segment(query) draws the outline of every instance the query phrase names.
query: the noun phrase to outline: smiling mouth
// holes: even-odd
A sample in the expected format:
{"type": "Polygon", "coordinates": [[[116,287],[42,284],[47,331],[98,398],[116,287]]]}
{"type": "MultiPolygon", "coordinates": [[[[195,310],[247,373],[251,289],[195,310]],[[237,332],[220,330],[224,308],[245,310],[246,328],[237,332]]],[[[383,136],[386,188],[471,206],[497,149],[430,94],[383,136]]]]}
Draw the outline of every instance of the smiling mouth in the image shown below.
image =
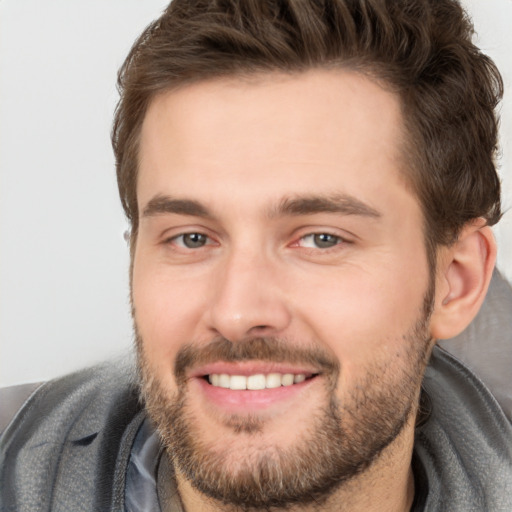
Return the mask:
{"type": "Polygon", "coordinates": [[[290,373],[275,373],[246,375],[231,375],[224,373],[206,375],[205,378],[212,386],[232,390],[257,390],[272,389],[291,386],[295,384],[299,384],[318,375],[319,374],[310,374],[300,373],[296,374],[290,373]]]}

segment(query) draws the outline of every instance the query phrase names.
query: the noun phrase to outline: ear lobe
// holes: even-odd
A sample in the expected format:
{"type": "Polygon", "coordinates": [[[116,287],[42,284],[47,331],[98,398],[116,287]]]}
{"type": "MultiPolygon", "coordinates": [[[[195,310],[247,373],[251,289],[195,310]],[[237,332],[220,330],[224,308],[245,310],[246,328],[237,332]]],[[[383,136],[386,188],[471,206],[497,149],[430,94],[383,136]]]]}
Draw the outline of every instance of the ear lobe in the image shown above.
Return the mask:
{"type": "Polygon", "coordinates": [[[439,250],[438,255],[435,306],[431,317],[430,330],[431,336],[435,339],[446,339],[456,336],[465,329],[477,314],[484,299],[491,279],[496,257],[496,244],[491,228],[485,225],[485,219],[480,219],[469,224],[463,229],[457,241],[452,246],[439,250]]]}

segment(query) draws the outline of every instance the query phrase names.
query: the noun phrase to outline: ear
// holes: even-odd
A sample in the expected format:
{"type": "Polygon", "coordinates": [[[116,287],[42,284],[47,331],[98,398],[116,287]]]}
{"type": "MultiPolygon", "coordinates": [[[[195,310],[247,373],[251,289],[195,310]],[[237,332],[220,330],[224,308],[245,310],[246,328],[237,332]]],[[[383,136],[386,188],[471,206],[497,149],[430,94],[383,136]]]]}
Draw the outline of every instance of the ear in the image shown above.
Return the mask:
{"type": "Polygon", "coordinates": [[[496,257],[496,243],[491,228],[487,226],[484,219],[477,219],[464,227],[457,240],[452,246],[441,248],[438,253],[436,280],[436,291],[434,309],[431,317],[430,330],[433,339],[445,339],[454,337],[464,330],[477,314],[485,297],[491,279],[496,257]]]}

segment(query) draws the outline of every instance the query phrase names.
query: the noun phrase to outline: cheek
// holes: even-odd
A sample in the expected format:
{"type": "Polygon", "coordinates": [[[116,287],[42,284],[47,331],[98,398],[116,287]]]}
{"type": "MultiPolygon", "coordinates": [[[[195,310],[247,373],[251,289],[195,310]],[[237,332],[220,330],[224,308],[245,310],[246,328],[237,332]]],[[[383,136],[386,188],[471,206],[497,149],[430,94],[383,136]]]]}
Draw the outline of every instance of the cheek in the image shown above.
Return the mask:
{"type": "Polygon", "coordinates": [[[143,340],[144,352],[147,359],[152,365],[161,366],[167,370],[174,359],[178,349],[195,338],[201,310],[203,309],[202,300],[204,293],[185,279],[170,275],[163,269],[146,265],[142,259],[135,261],[133,273],[132,288],[132,294],[135,312],[135,319],[139,334],[143,340]]]}
{"type": "Polygon", "coordinates": [[[399,383],[403,372],[407,372],[410,358],[411,339],[407,337],[423,314],[423,287],[408,287],[406,281],[400,285],[378,280],[375,275],[375,279],[347,278],[344,286],[325,294],[308,294],[309,325],[315,325],[315,339],[320,340],[335,356],[340,361],[341,371],[337,389],[338,396],[343,400],[351,399],[347,390],[366,389],[369,376],[374,375],[370,382],[378,381],[384,386],[387,381],[399,383]]]}
{"type": "Polygon", "coordinates": [[[407,270],[401,265],[383,265],[373,270],[366,267],[350,267],[331,280],[332,285],[319,288],[313,283],[302,283],[309,292],[303,295],[302,305],[303,321],[313,326],[315,338],[326,344],[345,365],[362,366],[368,361],[380,357],[386,358],[391,353],[400,352],[403,344],[403,335],[409,332],[423,314],[423,300],[428,284],[428,277],[424,271],[407,270]]]}

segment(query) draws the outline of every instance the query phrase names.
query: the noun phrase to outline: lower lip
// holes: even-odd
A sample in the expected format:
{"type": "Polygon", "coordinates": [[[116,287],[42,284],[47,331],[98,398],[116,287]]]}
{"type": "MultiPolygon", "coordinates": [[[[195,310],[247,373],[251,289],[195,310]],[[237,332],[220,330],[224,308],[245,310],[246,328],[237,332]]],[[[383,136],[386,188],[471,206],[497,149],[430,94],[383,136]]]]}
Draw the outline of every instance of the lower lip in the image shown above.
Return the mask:
{"type": "Polygon", "coordinates": [[[248,412],[256,410],[263,410],[268,408],[275,404],[282,404],[283,401],[291,400],[301,393],[315,381],[319,378],[317,376],[297,384],[277,388],[258,390],[233,390],[215,386],[212,385],[203,378],[194,378],[208,402],[214,404],[227,412],[248,412]]]}

